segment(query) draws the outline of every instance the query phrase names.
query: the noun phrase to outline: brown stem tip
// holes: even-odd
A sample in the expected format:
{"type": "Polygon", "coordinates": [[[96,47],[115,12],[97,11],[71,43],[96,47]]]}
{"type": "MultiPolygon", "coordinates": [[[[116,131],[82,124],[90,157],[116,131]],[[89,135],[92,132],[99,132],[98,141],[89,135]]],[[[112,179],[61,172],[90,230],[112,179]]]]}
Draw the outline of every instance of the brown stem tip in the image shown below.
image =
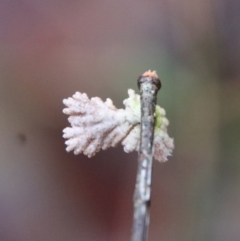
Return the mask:
{"type": "Polygon", "coordinates": [[[157,90],[159,90],[161,87],[161,82],[157,75],[156,71],[153,71],[149,70],[145,72],[144,71],[143,75],[141,75],[138,79],[138,87],[140,90],[140,85],[147,82],[150,83],[154,84],[155,85],[157,90]]]}
{"type": "Polygon", "coordinates": [[[149,70],[145,72],[144,72],[142,76],[145,77],[159,78],[158,77],[156,71],[153,71],[149,70]]]}

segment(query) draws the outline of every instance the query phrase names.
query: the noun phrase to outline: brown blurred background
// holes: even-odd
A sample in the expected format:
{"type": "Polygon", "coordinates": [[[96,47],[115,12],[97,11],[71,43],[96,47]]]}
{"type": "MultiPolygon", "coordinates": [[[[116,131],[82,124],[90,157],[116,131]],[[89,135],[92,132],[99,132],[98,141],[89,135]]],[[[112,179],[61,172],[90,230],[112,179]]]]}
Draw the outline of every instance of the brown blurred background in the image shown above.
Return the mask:
{"type": "Polygon", "coordinates": [[[137,90],[136,78],[148,69],[157,70],[163,85],[158,97],[158,103],[165,108],[170,121],[169,134],[176,140],[174,154],[166,164],[154,163],[151,220],[149,241],[240,241],[240,233],[240,67],[240,2],[236,0],[200,0],[188,1],[166,0],[135,1],[123,0],[82,1],[66,0],[1,0],[0,6],[0,241],[123,241],[130,240],[132,220],[132,200],[136,171],[136,153],[126,155],[121,147],[99,152],[92,160],[82,155],[76,156],[65,151],[62,129],[68,125],[67,116],[62,114],[62,99],[71,96],[75,91],[86,92],[90,97],[98,96],[105,100],[109,96],[118,107],[122,107],[122,100],[126,98],[128,87],[137,90]]]}

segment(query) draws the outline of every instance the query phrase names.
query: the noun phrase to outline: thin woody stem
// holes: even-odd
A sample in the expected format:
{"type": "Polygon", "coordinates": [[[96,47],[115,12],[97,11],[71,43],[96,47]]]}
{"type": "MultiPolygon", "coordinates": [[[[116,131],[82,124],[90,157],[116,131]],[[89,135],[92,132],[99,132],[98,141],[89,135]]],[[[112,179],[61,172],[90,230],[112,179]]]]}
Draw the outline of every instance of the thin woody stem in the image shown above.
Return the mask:
{"type": "Polygon", "coordinates": [[[161,88],[161,84],[155,72],[148,71],[138,78],[138,86],[140,90],[141,100],[141,126],[140,143],[140,147],[138,157],[138,166],[136,183],[134,197],[134,211],[133,224],[132,237],[131,241],[146,241],[148,232],[149,222],[149,214],[151,195],[152,164],[153,160],[153,140],[154,136],[155,116],[155,109],[157,97],[157,91],[161,88]]]}

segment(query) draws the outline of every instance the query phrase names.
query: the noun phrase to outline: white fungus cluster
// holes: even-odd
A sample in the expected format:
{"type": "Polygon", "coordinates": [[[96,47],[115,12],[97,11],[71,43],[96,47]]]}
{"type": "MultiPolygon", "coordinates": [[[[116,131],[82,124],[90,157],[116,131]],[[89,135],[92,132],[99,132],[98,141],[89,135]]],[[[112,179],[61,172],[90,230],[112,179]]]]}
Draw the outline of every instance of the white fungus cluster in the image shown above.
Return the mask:
{"type": "MultiPolygon", "coordinates": [[[[124,147],[124,151],[127,152],[138,151],[139,147],[140,133],[140,120],[141,116],[140,111],[140,95],[135,94],[135,90],[128,90],[129,98],[125,99],[123,102],[125,109],[117,109],[109,98],[104,103],[100,98],[96,97],[89,99],[85,93],[76,92],[73,96],[63,100],[63,103],[68,107],[63,109],[63,113],[69,115],[68,119],[71,126],[64,129],[63,132],[63,137],[66,138],[67,151],[73,151],[75,155],[82,153],[90,157],[94,156],[101,149],[105,150],[110,147],[114,147],[121,143],[124,147]]],[[[157,105],[156,108],[156,120],[154,136],[154,158],[161,162],[167,161],[167,157],[171,154],[174,147],[173,139],[169,137],[167,131],[168,121],[165,115],[165,110],[157,105]]]]}

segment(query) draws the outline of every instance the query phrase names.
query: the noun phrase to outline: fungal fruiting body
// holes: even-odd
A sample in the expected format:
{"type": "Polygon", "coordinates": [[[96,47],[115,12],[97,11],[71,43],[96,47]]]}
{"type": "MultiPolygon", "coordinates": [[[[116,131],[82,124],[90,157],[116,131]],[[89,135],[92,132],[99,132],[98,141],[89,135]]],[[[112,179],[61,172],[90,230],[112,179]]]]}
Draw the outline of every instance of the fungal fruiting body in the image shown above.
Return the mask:
{"type": "MultiPolygon", "coordinates": [[[[63,132],[63,137],[66,138],[67,151],[73,151],[75,155],[82,153],[90,157],[94,156],[101,149],[105,150],[110,147],[114,147],[121,143],[124,147],[124,151],[128,153],[134,151],[138,151],[140,138],[140,122],[141,118],[140,107],[140,96],[133,90],[129,89],[128,92],[129,97],[123,101],[125,109],[118,109],[114,106],[112,101],[108,98],[104,103],[100,98],[96,97],[89,99],[85,93],[76,92],[73,96],[63,100],[64,105],[67,107],[63,109],[63,113],[69,115],[68,120],[71,126],[64,129],[63,132]]],[[[154,141],[153,145],[154,151],[154,158],[161,162],[167,161],[167,157],[170,156],[174,147],[173,139],[168,136],[167,127],[169,123],[165,115],[166,115],[165,110],[158,105],[157,104],[155,113],[156,117],[154,135],[154,141]]]]}

